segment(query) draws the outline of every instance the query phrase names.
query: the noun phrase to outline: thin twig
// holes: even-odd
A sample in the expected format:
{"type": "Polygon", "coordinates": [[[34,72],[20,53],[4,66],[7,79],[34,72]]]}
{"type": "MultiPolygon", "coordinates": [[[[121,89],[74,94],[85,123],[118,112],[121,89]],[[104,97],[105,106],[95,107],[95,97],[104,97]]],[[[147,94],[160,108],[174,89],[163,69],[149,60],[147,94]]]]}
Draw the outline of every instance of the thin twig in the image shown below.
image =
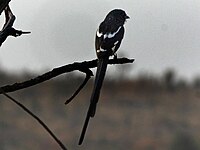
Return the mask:
{"type": "Polygon", "coordinates": [[[91,77],[90,75],[86,74],[86,76],[83,82],[75,92],[65,103],[66,105],[70,103],[75,97],[75,95],[76,97],[83,88],[91,77]]]}
{"type": "Polygon", "coordinates": [[[50,135],[58,144],[62,149],[63,150],[67,150],[67,149],[64,145],[54,134],[42,120],[32,112],[25,106],[18,101],[14,98],[10,96],[3,91],[3,89],[0,89],[0,90],[2,94],[13,102],[17,105],[32,117],[39,122],[39,123],[50,135]]]}
{"type": "Polygon", "coordinates": [[[32,32],[25,32],[21,30],[17,30],[13,28],[13,24],[14,24],[16,18],[14,14],[12,12],[8,4],[7,6],[3,5],[2,5],[3,8],[4,6],[5,18],[5,22],[3,28],[0,32],[0,47],[4,41],[5,43],[5,39],[6,40],[8,36],[15,36],[13,37],[21,36],[23,34],[28,34],[32,32]]]}

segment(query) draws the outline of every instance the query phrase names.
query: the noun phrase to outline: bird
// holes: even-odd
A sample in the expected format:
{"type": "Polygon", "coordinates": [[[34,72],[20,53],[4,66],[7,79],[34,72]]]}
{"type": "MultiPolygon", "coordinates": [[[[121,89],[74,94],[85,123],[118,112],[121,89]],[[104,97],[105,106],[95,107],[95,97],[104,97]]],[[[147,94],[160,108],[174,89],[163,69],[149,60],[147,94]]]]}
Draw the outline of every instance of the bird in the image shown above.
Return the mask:
{"type": "Polygon", "coordinates": [[[95,43],[95,47],[97,58],[98,58],[96,75],[93,89],[88,110],[85,121],[78,144],[81,145],[84,139],[84,138],[90,118],[95,116],[96,108],[99,98],[101,89],[106,72],[107,66],[109,59],[109,57],[114,55],[115,60],[117,57],[116,51],[119,49],[121,42],[124,36],[124,31],[125,33],[124,26],[126,20],[130,18],[123,9],[112,9],[106,16],[104,20],[100,24],[96,32],[95,43]]]}

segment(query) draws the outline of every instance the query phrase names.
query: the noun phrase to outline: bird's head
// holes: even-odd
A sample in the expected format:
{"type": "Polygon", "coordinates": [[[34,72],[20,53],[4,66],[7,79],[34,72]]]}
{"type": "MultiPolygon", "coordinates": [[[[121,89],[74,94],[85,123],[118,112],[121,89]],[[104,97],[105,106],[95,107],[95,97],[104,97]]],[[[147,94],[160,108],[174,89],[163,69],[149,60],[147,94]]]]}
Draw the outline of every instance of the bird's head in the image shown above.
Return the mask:
{"type": "Polygon", "coordinates": [[[115,9],[111,11],[110,11],[106,17],[108,20],[115,20],[117,24],[123,25],[124,24],[126,20],[130,18],[126,13],[124,10],[120,9],[115,9]]]}

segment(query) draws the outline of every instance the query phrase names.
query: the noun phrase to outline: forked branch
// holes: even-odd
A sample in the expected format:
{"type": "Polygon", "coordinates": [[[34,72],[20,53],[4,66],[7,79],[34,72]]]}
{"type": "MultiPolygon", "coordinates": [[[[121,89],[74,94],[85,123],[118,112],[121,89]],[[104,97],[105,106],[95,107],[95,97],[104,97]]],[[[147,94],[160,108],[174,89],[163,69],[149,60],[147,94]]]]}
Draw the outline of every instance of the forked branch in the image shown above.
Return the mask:
{"type": "Polygon", "coordinates": [[[16,18],[12,12],[8,4],[7,6],[6,6],[2,5],[2,7],[4,6],[5,8],[4,7],[5,17],[5,23],[2,30],[0,32],[0,46],[1,46],[3,42],[7,39],[8,36],[12,36],[16,37],[21,35],[24,34],[28,34],[31,32],[26,32],[19,30],[14,29],[13,26],[14,22],[16,18]]]}
{"type": "MultiPolygon", "coordinates": [[[[93,76],[93,74],[91,70],[89,69],[92,68],[97,67],[97,59],[94,60],[81,62],[77,62],[70,64],[65,65],[57,68],[55,68],[51,71],[50,71],[32,79],[19,83],[15,83],[11,85],[8,85],[0,87],[5,93],[13,92],[19,90],[27,88],[41,83],[53,78],[62,74],[78,70],[79,71],[84,73],[88,76],[93,76]]],[[[109,64],[120,64],[133,63],[134,59],[123,58],[120,58],[116,59],[111,59],[109,60],[109,64]]],[[[2,91],[0,91],[0,94],[2,94],[2,91]]]]}

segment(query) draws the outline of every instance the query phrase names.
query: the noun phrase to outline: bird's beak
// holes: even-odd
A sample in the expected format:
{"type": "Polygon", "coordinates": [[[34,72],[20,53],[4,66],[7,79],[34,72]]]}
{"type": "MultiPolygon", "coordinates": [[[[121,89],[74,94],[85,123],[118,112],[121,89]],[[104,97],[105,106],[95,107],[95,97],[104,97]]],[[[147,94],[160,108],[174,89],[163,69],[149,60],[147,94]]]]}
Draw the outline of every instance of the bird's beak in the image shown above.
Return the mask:
{"type": "Polygon", "coordinates": [[[130,18],[127,14],[125,19],[130,19],[130,18]]]}

